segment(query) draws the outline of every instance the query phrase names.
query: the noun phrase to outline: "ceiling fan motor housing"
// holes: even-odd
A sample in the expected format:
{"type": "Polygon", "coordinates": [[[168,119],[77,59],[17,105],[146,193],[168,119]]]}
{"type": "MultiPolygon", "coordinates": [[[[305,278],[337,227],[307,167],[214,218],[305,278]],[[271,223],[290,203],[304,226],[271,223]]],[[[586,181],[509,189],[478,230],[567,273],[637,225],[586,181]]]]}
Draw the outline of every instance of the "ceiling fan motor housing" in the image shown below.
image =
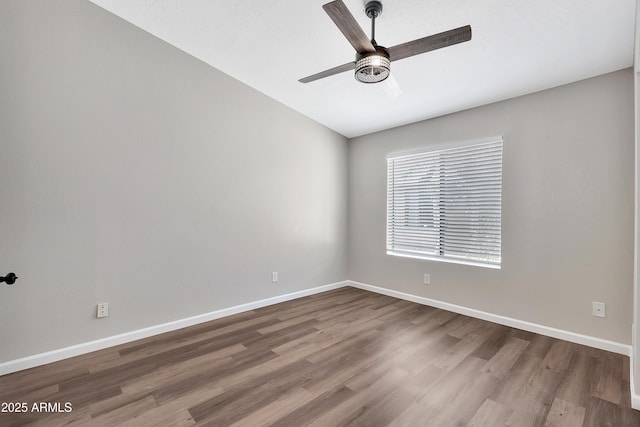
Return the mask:
{"type": "Polygon", "coordinates": [[[390,57],[387,49],[382,46],[375,46],[376,51],[370,52],[356,53],[355,78],[359,81],[365,83],[377,83],[386,79],[390,73],[390,57]]]}

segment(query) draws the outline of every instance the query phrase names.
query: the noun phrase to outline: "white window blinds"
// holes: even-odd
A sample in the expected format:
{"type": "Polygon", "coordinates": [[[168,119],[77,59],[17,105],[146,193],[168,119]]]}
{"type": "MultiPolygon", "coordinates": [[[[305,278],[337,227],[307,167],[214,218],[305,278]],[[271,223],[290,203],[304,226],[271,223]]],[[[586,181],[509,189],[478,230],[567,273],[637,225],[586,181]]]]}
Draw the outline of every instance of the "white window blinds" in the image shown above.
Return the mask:
{"type": "Polygon", "coordinates": [[[387,254],[447,261],[499,268],[501,261],[501,201],[502,179],[502,138],[494,138],[488,141],[415,154],[395,155],[388,158],[387,231],[387,254]]]}

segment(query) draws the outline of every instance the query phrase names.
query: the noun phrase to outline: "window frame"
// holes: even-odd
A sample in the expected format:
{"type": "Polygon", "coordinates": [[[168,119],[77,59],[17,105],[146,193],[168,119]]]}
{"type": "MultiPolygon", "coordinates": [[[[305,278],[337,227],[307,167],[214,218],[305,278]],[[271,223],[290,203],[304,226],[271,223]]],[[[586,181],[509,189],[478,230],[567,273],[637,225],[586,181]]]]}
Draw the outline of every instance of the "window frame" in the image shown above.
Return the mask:
{"type": "MultiPolygon", "coordinates": [[[[386,157],[387,163],[387,205],[386,228],[386,251],[387,255],[435,261],[497,269],[502,269],[502,209],[503,177],[504,141],[502,136],[494,136],[487,138],[436,144],[409,150],[389,153],[386,157]],[[438,205],[424,215],[431,219],[424,222],[422,227],[427,227],[424,223],[432,222],[438,234],[437,243],[433,244],[433,253],[417,250],[413,251],[406,248],[397,248],[391,240],[392,214],[398,211],[390,200],[392,196],[391,189],[396,190],[395,182],[391,182],[391,170],[390,161],[403,157],[418,156],[422,154],[437,152],[446,152],[490,143],[499,145],[499,185],[498,222],[494,217],[492,221],[497,222],[498,230],[497,238],[498,243],[491,248],[498,251],[497,261],[491,260],[489,256],[483,260],[476,257],[461,255],[459,250],[457,255],[447,255],[443,247],[447,245],[446,234],[448,228],[442,224],[446,202],[441,202],[440,194],[446,194],[441,197],[446,199],[449,193],[442,193],[442,189],[451,184],[451,180],[444,181],[444,170],[452,165],[445,163],[444,154],[438,154],[436,158],[440,168],[431,175],[440,177],[441,182],[437,187],[439,195],[430,198],[439,200],[438,205]]],[[[405,218],[405,221],[414,221],[414,218],[405,218]]],[[[397,234],[397,229],[393,228],[393,233],[397,234]]],[[[495,152],[488,149],[488,153],[495,152]]],[[[421,215],[419,210],[417,216],[421,215]]]]}

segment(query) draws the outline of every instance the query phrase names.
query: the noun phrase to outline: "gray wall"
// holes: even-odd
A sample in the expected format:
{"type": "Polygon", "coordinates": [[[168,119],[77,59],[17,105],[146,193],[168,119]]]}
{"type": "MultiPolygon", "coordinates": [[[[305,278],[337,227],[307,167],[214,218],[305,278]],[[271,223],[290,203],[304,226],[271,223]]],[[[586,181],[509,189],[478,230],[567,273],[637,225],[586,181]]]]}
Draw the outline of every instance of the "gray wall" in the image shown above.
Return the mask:
{"type": "Polygon", "coordinates": [[[633,283],[633,225],[634,193],[633,80],[632,70],[628,69],[538,93],[354,139],[349,146],[350,207],[349,212],[349,279],[552,327],[628,344],[631,336],[633,283]],[[386,185],[386,155],[391,152],[451,141],[474,139],[503,134],[503,182],[502,269],[498,270],[389,256],[385,255],[386,185]],[[607,317],[603,319],[591,316],[591,301],[606,302],[607,317]],[[422,285],[423,273],[430,273],[433,286],[422,285]]]}
{"type": "Polygon", "coordinates": [[[346,279],[346,189],[347,143],[346,139],[84,0],[38,1],[0,1],[0,274],[14,270],[20,277],[16,285],[0,287],[0,362],[249,302],[346,279]],[[110,302],[110,317],[95,320],[95,303],[110,302]],[[271,284],[271,270],[280,272],[280,283],[271,284]]]}

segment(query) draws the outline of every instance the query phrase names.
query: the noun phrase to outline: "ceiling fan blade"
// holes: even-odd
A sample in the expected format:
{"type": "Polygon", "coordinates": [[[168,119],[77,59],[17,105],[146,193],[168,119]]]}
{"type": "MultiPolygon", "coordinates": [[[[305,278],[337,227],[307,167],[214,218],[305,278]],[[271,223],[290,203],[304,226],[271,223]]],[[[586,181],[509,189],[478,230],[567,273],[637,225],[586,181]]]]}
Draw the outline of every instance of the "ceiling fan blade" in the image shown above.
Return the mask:
{"type": "Polygon", "coordinates": [[[357,52],[361,53],[371,51],[375,51],[375,48],[365,33],[342,1],[343,0],[335,0],[322,6],[323,8],[336,25],[351,44],[357,52]]]}
{"type": "Polygon", "coordinates": [[[355,69],[355,61],[353,61],[324,71],[309,76],[301,79],[298,81],[302,83],[306,83],[327,77],[347,71],[355,69]]]}
{"type": "Polygon", "coordinates": [[[391,61],[394,61],[442,48],[471,40],[472,34],[471,26],[467,25],[462,27],[443,32],[394,46],[388,49],[391,61]]]}

